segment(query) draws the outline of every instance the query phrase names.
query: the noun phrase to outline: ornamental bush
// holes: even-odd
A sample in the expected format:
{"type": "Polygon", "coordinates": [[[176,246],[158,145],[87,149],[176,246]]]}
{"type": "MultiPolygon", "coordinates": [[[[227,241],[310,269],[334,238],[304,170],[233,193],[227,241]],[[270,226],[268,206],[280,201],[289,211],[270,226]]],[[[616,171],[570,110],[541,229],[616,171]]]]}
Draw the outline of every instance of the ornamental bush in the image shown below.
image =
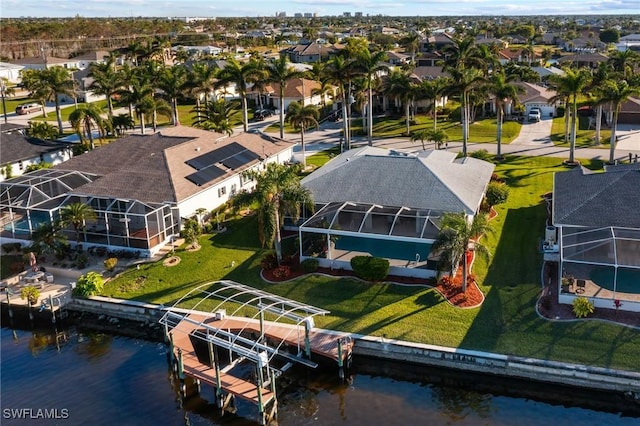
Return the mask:
{"type": "Polygon", "coordinates": [[[262,258],[261,263],[262,268],[267,271],[272,270],[278,267],[278,262],[275,253],[269,253],[262,258]]]}
{"type": "Polygon", "coordinates": [[[381,281],[387,277],[389,270],[389,262],[387,259],[368,256],[356,256],[350,260],[351,268],[358,277],[368,281],[381,281]]]}
{"type": "Polygon", "coordinates": [[[488,185],[486,193],[486,199],[489,205],[493,206],[504,203],[508,200],[509,190],[505,184],[494,181],[491,181],[488,185]]]}
{"type": "Polygon", "coordinates": [[[300,265],[301,268],[303,272],[308,273],[314,272],[318,270],[319,263],[317,259],[313,259],[309,258],[304,260],[303,260],[300,265]]]}
{"type": "Polygon", "coordinates": [[[113,271],[117,265],[118,261],[118,259],[114,257],[110,257],[110,258],[105,259],[103,263],[105,267],[108,271],[113,271]]]}
{"type": "Polygon", "coordinates": [[[99,274],[95,272],[88,272],[87,274],[80,277],[76,283],[76,287],[73,291],[74,295],[87,297],[100,294],[103,290],[104,281],[103,277],[99,274]]]}
{"type": "Polygon", "coordinates": [[[589,315],[594,313],[595,309],[594,305],[585,297],[579,297],[573,300],[572,307],[574,315],[578,318],[583,318],[589,315]]]}

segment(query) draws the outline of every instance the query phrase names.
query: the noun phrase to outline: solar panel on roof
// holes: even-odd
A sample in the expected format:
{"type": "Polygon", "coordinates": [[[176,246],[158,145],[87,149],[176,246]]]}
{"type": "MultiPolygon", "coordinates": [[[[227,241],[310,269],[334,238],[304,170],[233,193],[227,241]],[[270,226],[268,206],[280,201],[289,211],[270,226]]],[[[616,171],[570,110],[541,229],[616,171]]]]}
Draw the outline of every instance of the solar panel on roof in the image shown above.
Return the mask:
{"type": "Polygon", "coordinates": [[[253,152],[248,150],[231,157],[223,160],[223,165],[229,168],[234,170],[239,168],[244,165],[249,163],[260,157],[253,152]]]}
{"type": "Polygon", "coordinates": [[[236,142],[230,144],[217,149],[189,160],[185,162],[195,169],[200,170],[206,167],[222,162],[226,159],[244,151],[246,151],[246,148],[236,142]]]}
{"type": "Polygon", "coordinates": [[[199,186],[201,186],[216,179],[221,176],[223,176],[227,172],[217,167],[212,165],[204,168],[195,173],[186,176],[186,178],[194,183],[199,186]]]}

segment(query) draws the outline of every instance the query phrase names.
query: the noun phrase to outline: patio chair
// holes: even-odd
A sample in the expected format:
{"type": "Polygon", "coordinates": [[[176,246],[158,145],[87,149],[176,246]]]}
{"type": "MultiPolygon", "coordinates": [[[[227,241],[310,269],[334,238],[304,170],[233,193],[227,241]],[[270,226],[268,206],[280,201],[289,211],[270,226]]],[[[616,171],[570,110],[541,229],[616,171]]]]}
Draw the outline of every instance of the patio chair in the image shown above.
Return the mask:
{"type": "Polygon", "coordinates": [[[576,282],[576,287],[577,285],[576,292],[576,293],[581,294],[585,292],[586,283],[585,280],[579,279],[576,282]]]}

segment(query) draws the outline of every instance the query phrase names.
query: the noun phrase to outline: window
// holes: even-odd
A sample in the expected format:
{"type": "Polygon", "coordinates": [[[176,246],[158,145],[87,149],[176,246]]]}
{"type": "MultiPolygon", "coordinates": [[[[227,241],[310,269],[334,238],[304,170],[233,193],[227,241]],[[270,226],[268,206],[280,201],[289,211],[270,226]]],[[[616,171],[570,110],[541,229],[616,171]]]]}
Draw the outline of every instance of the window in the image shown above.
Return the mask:
{"type": "Polygon", "coordinates": [[[235,183],[231,185],[230,191],[230,195],[235,195],[237,191],[237,186],[235,183]]]}
{"type": "Polygon", "coordinates": [[[221,197],[226,194],[226,186],[221,186],[223,187],[218,188],[218,197],[221,197]]]}

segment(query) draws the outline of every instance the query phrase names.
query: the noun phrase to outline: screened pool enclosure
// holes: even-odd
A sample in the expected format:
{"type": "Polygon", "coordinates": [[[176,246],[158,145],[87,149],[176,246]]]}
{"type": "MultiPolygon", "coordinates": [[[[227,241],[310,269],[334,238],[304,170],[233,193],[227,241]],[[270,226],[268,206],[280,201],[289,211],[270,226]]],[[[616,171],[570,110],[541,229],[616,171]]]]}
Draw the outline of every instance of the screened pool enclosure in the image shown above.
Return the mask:
{"type": "Polygon", "coordinates": [[[637,304],[640,311],[640,229],[623,228],[619,227],[585,228],[581,227],[562,227],[560,232],[561,244],[561,273],[564,278],[571,277],[577,284],[576,292],[581,295],[611,301],[606,307],[610,307],[613,300],[623,299],[630,303],[637,304]]]}
{"type": "Polygon", "coordinates": [[[391,273],[414,276],[434,276],[438,258],[431,253],[431,246],[439,234],[439,220],[443,213],[439,211],[399,207],[382,206],[368,203],[335,202],[322,205],[312,217],[303,222],[299,228],[300,254],[302,259],[312,257],[318,259],[321,266],[347,269],[352,257],[361,255],[388,258],[392,269],[391,273]]]}
{"type": "MultiPolygon", "coordinates": [[[[6,181],[0,182],[0,213],[1,235],[3,240],[28,242],[36,230],[43,224],[52,224],[60,220],[60,210],[71,204],[80,203],[91,206],[96,214],[96,219],[87,222],[80,236],[80,243],[86,246],[96,245],[105,246],[111,249],[139,250],[143,255],[151,255],[179,231],[179,219],[178,210],[169,204],[147,203],[135,200],[85,194],[82,189],[89,188],[100,176],[82,172],[51,169],[43,169],[6,181]]],[[[76,241],[76,231],[69,225],[61,231],[71,243],[76,241]]]]}

